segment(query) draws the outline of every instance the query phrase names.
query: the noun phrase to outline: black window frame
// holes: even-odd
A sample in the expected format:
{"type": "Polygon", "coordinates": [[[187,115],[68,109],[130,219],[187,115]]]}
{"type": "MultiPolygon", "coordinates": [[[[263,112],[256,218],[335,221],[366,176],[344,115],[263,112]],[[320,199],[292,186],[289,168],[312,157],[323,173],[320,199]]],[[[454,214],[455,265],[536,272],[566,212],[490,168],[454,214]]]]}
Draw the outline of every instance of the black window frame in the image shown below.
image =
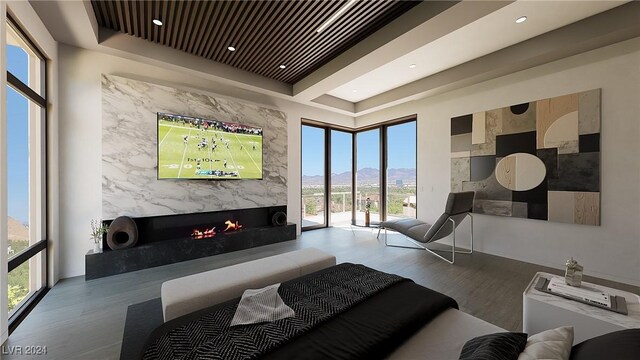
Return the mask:
{"type": "MultiPolygon", "coordinates": [[[[47,62],[48,60],[44,54],[12,17],[7,12],[6,25],[11,27],[29,47],[43,63],[41,78],[43,82],[42,89],[43,95],[39,94],[30,87],[15,76],[7,69],[7,85],[22,95],[28,100],[38,105],[43,111],[42,132],[44,136],[42,145],[45,153],[43,159],[45,170],[43,176],[45,208],[38,211],[44,210],[45,225],[49,223],[49,216],[47,211],[48,185],[48,155],[47,151],[48,141],[48,116],[47,97],[48,89],[47,62]]],[[[18,326],[42,299],[50,289],[48,283],[49,271],[49,261],[47,233],[47,226],[45,226],[44,233],[45,238],[31,245],[17,254],[8,259],[7,266],[7,274],[24,263],[44,252],[42,264],[44,268],[44,283],[42,287],[23,300],[22,304],[14,311],[8,319],[8,333],[10,336],[18,326]]],[[[6,309],[1,309],[0,311],[6,311],[6,309]]]]}
{"type": "MultiPolygon", "coordinates": [[[[418,143],[418,119],[417,114],[410,115],[374,124],[357,128],[350,128],[315,120],[305,118],[301,119],[301,135],[302,133],[302,126],[309,126],[319,128],[324,130],[325,143],[324,155],[325,201],[325,223],[311,226],[303,227],[301,218],[301,230],[305,231],[331,227],[330,215],[331,159],[331,132],[332,130],[350,133],[352,137],[352,217],[351,222],[353,226],[365,226],[356,224],[356,207],[355,203],[357,188],[356,190],[357,154],[357,134],[371,130],[379,129],[380,143],[380,209],[380,221],[386,220],[387,196],[387,171],[388,161],[387,156],[388,152],[387,143],[387,129],[392,126],[412,122],[416,122],[416,182],[418,165],[417,159],[418,143]]],[[[418,195],[418,187],[416,184],[416,200],[418,195]]],[[[416,203],[416,218],[418,213],[418,207],[416,203]]],[[[302,173],[300,179],[302,193],[302,173]]],[[[302,195],[300,199],[302,209],[302,195]]],[[[302,135],[301,137],[301,150],[302,148],[302,135]]],[[[302,155],[301,157],[301,170],[302,168],[302,155]]]]}
{"type": "MultiPolygon", "coordinates": [[[[330,160],[329,158],[331,153],[330,150],[331,143],[330,136],[330,129],[315,122],[309,122],[303,121],[301,125],[301,145],[302,143],[302,132],[304,126],[317,128],[323,130],[324,144],[324,170],[323,174],[324,180],[324,223],[308,226],[303,226],[303,219],[301,215],[301,231],[311,230],[328,227],[330,223],[330,213],[329,209],[330,203],[330,199],[327,195],[331,184],[330,175],[330,160]]],[[[301,160],[300,164],[301,171],[303,162],[302,151],[302,146],[301,149],[301,160]]],[[[301,210],[305,206],[302,200],[302,196],[300,196],[301,210]]],[[[302,174],[300,178],[301,188],[302,193],[302,174]]]]}
{"type": "Polygon", "coordinates": [[[418,165],[417,157],[418,149],[418,125],[417,116],[412,117],[407,117],[390,122],[383,123],[381,127],[381,141],[383,141],[381,148],[381,157],[382,157],[381,161],[384,173],[382,175],[384,186],[384,208],[381,207],[381,220],[387,220],[387,215],[388,195],[387,191],[388,187],[388,180],[387,182],[389,160],[388,157],[388,129],[394,126],[400,125],[412,122],[415,122],[415,139],[416,146],[415,150],[416,160],[415,167],[416,165],[416,220],[418,216],[417,196],[418,197],[417,175],[418,165]],[[382,212],[384,209],[384,216],[382,212]]]}

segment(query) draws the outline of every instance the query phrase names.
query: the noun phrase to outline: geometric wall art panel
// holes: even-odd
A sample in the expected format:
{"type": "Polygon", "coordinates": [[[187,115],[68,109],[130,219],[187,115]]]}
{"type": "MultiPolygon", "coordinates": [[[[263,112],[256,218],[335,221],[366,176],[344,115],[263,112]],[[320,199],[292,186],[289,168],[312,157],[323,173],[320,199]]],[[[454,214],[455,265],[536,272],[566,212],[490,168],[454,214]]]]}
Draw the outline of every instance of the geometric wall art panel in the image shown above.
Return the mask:
{"type": "Polygon", "coordinates": [[[496,156],[501,157],[516,153],[527,153],[535,155],[537,150],[536,145],[536,131],[531,132],[527,132],[503,135],[496,135],[496,156]]]}
{"type": "Polygon", "coordinates": [[[535,219],[574,224],[600,226],[600,139],[601,119],[600,89],[549,98],[451,118],[451,191],[476,191],[474,212],[493,215],[535,219]]]}
{"type": "Polygon", "coordinates": [[[591,152],[587,153],[565,154],[558,154],[558,169],[559,173],[557,179],[549,179],[548,184],[550,190],[559,191],[581,191],[598,192],[600,189],[599,177],[600,173],[599,168],[600,155],[599,152],[591,152]]]}
{"type": "Polygon", "coordinates": [[[470,181],[480,181],[485,179],[491,176],[496,166],[496,157],[493,155],[489,155],[485,156],[475,156],[470,158],[470,181]]]}

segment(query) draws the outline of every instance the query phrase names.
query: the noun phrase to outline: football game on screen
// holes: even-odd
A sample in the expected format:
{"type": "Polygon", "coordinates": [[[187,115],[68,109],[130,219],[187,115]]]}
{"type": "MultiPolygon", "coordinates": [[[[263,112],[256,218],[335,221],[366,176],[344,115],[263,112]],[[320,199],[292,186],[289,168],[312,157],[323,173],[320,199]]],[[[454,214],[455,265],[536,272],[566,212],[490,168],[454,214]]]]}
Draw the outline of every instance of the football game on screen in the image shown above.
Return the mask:
{"type": "Polygon", "coordinates": [[[158,113],[158,179],[262,179],[262,128],[255,127],[239,124],[172,114],[158,113]]]}

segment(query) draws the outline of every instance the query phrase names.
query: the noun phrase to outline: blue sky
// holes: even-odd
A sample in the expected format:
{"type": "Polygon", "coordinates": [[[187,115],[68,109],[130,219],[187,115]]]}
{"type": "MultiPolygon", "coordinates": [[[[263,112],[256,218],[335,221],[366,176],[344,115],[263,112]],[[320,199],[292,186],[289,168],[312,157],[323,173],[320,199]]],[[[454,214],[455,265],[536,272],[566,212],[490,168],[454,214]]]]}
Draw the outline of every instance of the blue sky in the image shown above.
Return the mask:
{"type": "MultiPolygon", "coordinates": [[[[29,156],[28,151],[28,100],[7,85],[7,152],[8,196],[8,215],[24,223],[28,223],[29,206],[28,187],[29,156]]],[[[7,49],[7,64],[8,70],[22,81],[28,81],[28,55],[20,48],[9,45],[7,49]]]]}
{"type": "MultiPolygon", "coordinates": [[[[416,145],[415,122],[388,127],[388,168],[416,168],[416,145]]],[[[324,163],[324,138],[322,129],[303,125],[302,132],[303,155],[302,174],[307,176],[322,175],[324,163]]],[[[375,129],[357,134],[358,154],[358,169],[367,168],[379,168],[379,130],[375,129]]],[[[332,131],[331,149],[332,157],[332,173],[341,173],[351,170],[351,135],[340,131],[332,131]]]]}

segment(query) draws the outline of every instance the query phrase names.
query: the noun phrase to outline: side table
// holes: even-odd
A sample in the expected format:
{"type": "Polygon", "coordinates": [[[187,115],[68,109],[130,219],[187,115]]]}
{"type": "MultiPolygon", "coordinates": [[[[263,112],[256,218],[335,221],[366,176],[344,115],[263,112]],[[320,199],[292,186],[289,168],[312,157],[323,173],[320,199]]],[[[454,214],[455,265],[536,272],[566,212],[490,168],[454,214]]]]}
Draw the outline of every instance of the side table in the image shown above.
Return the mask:
{"type": "Polygon", "coordinates": [[[588,339],[615,331],[633,328],[640,328],[640,296],[635,294],[587,282],[582,283],[601,289],[610,294],[624,297],[627,302],[628,315],[619,314],[611,311],[536,290],[535,286],[539,277],[551,278],[560,276],[542,272],[537,272],[523,294],[523,332],[533,335],[542,331],[566,325],[574,325],[574,345],[588,339]]]}

